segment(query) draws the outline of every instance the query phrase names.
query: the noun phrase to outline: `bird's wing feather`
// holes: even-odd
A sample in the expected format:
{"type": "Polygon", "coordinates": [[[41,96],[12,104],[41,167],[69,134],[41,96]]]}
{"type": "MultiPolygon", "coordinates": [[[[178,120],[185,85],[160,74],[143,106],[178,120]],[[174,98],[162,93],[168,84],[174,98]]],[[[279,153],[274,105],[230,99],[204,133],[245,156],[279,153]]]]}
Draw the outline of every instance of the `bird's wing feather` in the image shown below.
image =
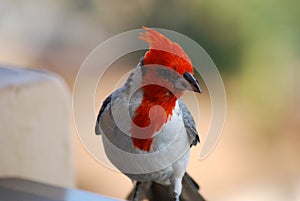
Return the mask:
{"type": "Polygon", "coordinates": [[[101,116],[110,103],[111,101],[112,94],[110,94],[103,102],[98,115],[96,123],[95,130],[96,135],[100,135],[101,133],[100,124],[99,126],[101,116]]]}
{"type": "Polygon", "coordinates": [[[196,127],[195,122],[193,118],[186,105],[179,99],[178,101],[180,109],[181,109],[183,118],[184,125],[186,129],[188,135],[191,140],[189,141],[191,142],[190,146],[196,145],[200,140],[196,127]]]}

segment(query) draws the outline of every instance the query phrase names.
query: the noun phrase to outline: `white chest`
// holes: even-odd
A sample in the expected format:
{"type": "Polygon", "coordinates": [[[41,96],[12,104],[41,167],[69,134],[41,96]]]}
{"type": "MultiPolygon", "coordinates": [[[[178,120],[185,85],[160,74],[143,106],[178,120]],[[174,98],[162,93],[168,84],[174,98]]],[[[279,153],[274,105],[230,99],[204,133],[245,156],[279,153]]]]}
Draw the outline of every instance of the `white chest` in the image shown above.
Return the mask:
{"type": "MultiPolygon", "coordinates": [[[[186,154],[189,149],[189,140],[183,122],[180,109],[177,103],[170,119],[158,132],[154,134],[151,150],[150,152],[146,152],[133,147],[131,136],[129,131],[131,127],[131,118],[127,119],[122,118],[122,112],[126,112],[124,101],[123,104],[119,103],[116,111],[117,113],[119,123],[112,124],[116,119],[112,120],[112,115],[105,114],[105,120],[102,124],[102,129],[105,133],[103,136],[103,142],[106,154],[112,163],[122,172],[130,174],[143,174],[157,171],[168,168],[178,161],[186,154]],[[120,129],[119,126],[124,126],[120,129]]],[[[128,107],[127,112],[128,114],[128,107]]]]}
{"type": "MultiPolygon", "coordinates": [[[[181,112],[178,104],[176,102],[176,105],[172,113],[172,115],[168,120],[162,127],[160,130],[153,135],[153,140],[150,153],[151,152],[156,152],[160,151],[164,149],[168,149],[169,146],[174,146],[180,149],[188,144],[188,136],[187,136],[183,121],[181,112]]],[[[134,149],[136,153],[146,153],[143,151],[138,149],[134,149]]]]}

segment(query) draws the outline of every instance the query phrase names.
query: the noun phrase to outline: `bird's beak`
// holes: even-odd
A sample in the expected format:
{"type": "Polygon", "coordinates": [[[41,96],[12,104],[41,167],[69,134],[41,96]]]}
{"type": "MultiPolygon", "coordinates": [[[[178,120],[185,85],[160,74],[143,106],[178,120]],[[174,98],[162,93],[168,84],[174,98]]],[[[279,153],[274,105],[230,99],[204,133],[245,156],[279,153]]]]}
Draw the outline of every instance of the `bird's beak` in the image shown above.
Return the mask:
{"type": "Polygon", "coordinates": [[[185,72],[183,75],[183,76],[188,83],[190,84],[193,91],[195,92],[202,93],[202,91],[200,87],[198,82],[192,74],[188,72],[185,72]]]}

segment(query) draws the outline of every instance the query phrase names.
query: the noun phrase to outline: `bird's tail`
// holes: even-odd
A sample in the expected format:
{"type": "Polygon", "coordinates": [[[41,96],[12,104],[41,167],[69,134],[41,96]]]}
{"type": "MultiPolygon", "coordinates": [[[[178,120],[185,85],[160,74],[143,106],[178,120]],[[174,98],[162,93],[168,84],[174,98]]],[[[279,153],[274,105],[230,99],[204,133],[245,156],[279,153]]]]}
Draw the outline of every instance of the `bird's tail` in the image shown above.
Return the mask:
{"type": "MultiPolygon", "coordinates": [[[[172,190],[171,186],[164,186],[155,182],[150,181],[152,182],[143,182],[140,187],[139,194],[139,200],[147,199],[150,201],[171,201],[173,200],[172,195],[172,190]]],[[[198,184],[186,173],[185,174],[182,180],[182,192],[180,198],[181,201],[205,201],[205,200],[199,192],[200,189],[198,184]]],[[[131,200],[133,194],[134,188],[127,197],[128,200],[131,200]]]]}

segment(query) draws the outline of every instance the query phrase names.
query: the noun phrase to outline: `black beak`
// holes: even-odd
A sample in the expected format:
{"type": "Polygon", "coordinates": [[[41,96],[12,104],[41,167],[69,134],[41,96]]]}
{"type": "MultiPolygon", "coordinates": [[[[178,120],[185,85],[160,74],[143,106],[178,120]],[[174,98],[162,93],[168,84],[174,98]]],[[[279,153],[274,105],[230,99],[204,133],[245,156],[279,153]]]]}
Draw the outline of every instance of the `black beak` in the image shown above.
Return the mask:
{"type": "Polygon", "coordinates": [[[191,86],[193,91],[195,92],[202,93],[202,91],[200,87],[198,82],[192,74],[188,72],[185,72],[183,75],[183,76],[188,82],[191,86]]]}

